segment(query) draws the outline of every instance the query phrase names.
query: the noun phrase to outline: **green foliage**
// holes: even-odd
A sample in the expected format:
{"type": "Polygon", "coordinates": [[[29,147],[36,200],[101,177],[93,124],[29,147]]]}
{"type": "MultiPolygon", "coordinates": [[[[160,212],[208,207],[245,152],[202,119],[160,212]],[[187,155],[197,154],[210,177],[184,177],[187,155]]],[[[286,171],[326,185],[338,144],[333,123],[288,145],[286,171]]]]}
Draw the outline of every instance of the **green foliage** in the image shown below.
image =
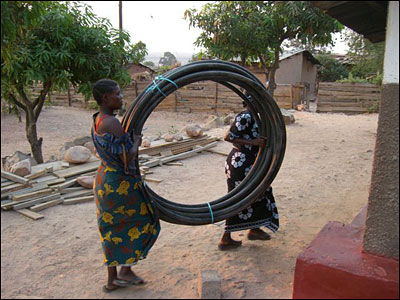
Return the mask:
{"type": "Polygon", "coordinates": [[[383,74],[383,68],[385,44],[384,42],[378,43],[372,43],[361,35],[349,29],[344,32],[345,39],[349,48],[347,54],[351,59],[354,64],[351,71],[354,76],[364,78],[372,77],[377,74],[383,74]]]}
{"type": "Polygon", "coordinates": [[[151,61],[145,61],[144,63],[143,61],[143,65],[150,67],[150,68],[154,68],[155,67],[155,63],[151,61]]]}
{"type": "Polygon", "coordinates": [[[332,55],[328,53],[323,53],[325,54],[320,54],[316,55],[316,59],[321,63],[321,65],[317,65],[318,77],[320,81],[329,82],[334,82],[343,78],[347,77],[349,73],[346,67],[336,59],[332,55]]]}
{"type": "Polygon", "coordinates": [[[96,17],[89,6],[75,2],[37,1],[2,1],[1,46],[1,94],[2,98],[13,103],[26,112],[27,124],[27,135],[35,158],[38,162],[42,161],[41,152],[41,141],[37,139],[36,122],[43,106],[47,93],[53,90],[66,90],[70,81],[73,85],[79,87],[79,92],[85,94],[86,100],[90,97],[92,84],[102,78],[110,78],[116,80],[122,87],[130,83],[130,75],[120,67],[129,62],[137,62],[142,61],[147,53],[146,46],[141,42],[131,46],[129,33],[112,28],[108,19],[96,17]],[[30,87],[40,82],[44,86],[38,97],[34,99],[28,93],[30,87]]]}
{"type": "Polygon", "coordinates": [[[314,45],[327,45],[332,43],[332,33],[339,32],[343,27],[340,23],[324,14],[321,10],[311,6],[308,1],[218,1],[214,3],[208,3],[199,11],[192,9],[185,11],[185,19],[189,20],[189,26],[200,28],[202,32],[195,42],[195,46],[203,46],[211,56],[226,60],[233,60],[239,58],[243,65],[249,62],[260,61],[269,75],[269,79],[273,81],[275,71],[279,66],[279,54],[282,50],[282,43],[287,40],[295,39],[303,43],[308,43],[314,45]]]}
{"type": "Polygon", "coordinates": [[[164,66],[171,66],[177,63],[177,60],[175,56],[170,52],[164,52],[163,58],[162,56],[159,61],[159,65],[164,66]]]}
{"type": "Polygon", "coordinates": [[[378,85],[381,85],[382,83],[383,75],[381,74],[379,74],[372,76],[366,78],[364,77],[353,76],[353,72],[349,72],[349,74],[347,78],[344,78],[340,80],[335,81],[337,82],[346,83],[370,83],[378,85]]]}

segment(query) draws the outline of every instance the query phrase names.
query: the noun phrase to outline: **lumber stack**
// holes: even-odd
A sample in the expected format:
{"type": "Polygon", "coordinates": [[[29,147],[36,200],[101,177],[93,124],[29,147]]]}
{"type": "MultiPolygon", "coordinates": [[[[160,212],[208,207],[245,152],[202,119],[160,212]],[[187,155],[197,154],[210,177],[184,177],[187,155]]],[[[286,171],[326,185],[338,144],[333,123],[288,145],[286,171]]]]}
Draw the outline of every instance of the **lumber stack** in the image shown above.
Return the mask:
{"type": "MultiPolygon", "coordinates": [[[[100,164],[100,160],[97,157],[93,156],[87,163],[76,165],[70,164],[64,161],[52,162],[38,165],[32,167],[32,173],[23,177],[1,170],[1,208],[4,210],[13,210],[34,220],[38,220],[44,217],[39,212],[47,208],[57,205],[68,205],[90,201],[94,201],[93,189],[80,186],[76,179],[81,176],[94,176],[100,164]]],[[[168,142],[160,141],[151,147],[139,149],[139,164],[142,177],[146,181],[159,183],[163,180],[149,177],[146,176],[153,173],[149,168],[171,164],[180,166],[183,164],[174,161],[184,159],[208,150],[216,145],[218,138],[204,135],[197,138],[187,138],[177,142],[168,142]]]]}

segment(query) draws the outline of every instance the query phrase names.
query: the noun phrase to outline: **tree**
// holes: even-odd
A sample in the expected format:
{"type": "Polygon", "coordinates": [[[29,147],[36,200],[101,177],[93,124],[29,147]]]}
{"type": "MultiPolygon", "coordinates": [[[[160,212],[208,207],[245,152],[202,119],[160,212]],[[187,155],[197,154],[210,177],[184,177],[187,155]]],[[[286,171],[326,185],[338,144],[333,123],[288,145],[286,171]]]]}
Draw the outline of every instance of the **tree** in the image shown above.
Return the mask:
{"type": "Polygon", "coordinates": [[[220,1],[215,3],[205,5],[199,12],[195,9],[186,10],[184,17],[189,20],[190,26],[199,28],[203,31],[195,42],[195,46],[204,46],[211,55],[224,60],[240,59],[242,65],[251,62],[257,61],[263,66],[268,84],[268,90],[272,95],[276,87],[275,80],[275,74],[279,66],[279,55],[282,51],[283,41],[295,39],[304,43],[311,43],[315,45],[327,45],[333,43],[332,33],[339,32],[343,27],[340,23],[326,15],[319,9],[311,6],[307,1],[220,1]]]}
{"type": "Polygon", "coordinates": [[[372,75],[382,74],[383,69],[385,42],[377,43],[372,43],[361,35],[349,29],[344,32],[345,40],[349,48],[347,54],[354,64],[351,71],[353,75],[357,77],[366,78],[372,75]]]}
{"type": "Polygon", "coordinates": [[[334,82],[347,77],[349,73],[346,67],[341,63],[334,57],[329,53],[322,53],[316,55],[316,59],[322,64],[317,66],[318,77],[320,81],[330,82],[334,82]]]}
{"type": "Polygon", "coordinates": [[[163,58],[162,56],[159,61],[159,65],[164,66],[171,66],[177,63],[177,60],[173,53],[168,52],[164,52],[163,58]]]}
{"type": "Polygon", "coordinates": [[[112,28],[110,22],[106,19],[96,17],[89,6],[75,3],[69,3],[38,1],[2,1],[1,51],[2,61],[1,94],[2,98],[15,104],[25,112],[26,118],[26,133],[33,156],[38,163],[43,163],[42,148],[42,138],[38,139],[36,123],[41,111],[47,94],[52,90],[66,90],[69,82],[78,87],[78,91],[85,94],[89,99],[92,84],[99,79],[107,77],[118,81],[120,85],[124,86],[130,82],[130,75],[120,67],[121,62],[125,63],[139,59],[143,56],[145,45],[129,45],[129,33],[112,28]],[[42,89],[38,98],[33,98],[29,92],[29,88],[38,83],[42,83],[42,89]]]}

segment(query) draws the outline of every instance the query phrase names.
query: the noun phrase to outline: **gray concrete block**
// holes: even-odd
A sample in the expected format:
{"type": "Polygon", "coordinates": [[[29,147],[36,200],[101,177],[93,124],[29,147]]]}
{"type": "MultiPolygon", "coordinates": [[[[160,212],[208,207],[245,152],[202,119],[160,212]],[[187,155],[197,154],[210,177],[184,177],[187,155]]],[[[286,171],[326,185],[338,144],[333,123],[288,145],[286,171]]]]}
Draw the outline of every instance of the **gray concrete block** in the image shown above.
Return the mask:
{"type": "Polygon", "coordinates": [[[221,299],[221,281],[216,271],[212,270],[199,270],[198,283],[198,290],[200,297],[200,299],[221,299]]]}

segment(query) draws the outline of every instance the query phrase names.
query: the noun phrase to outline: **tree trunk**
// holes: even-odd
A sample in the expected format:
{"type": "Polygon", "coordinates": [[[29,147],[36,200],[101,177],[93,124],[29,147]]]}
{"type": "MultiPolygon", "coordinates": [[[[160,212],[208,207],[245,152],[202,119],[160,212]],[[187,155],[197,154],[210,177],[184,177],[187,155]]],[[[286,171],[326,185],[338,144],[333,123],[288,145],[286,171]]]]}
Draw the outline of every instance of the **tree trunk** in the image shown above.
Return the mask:
{"type": "Polygon", "coordinates": [[[41,147],[43,139],[42,138],[38,139],[37,137],[37,133],[36,120],[34,116],[33,108],[32,107],[28,107],[26,115],[26,135],[29,142],[31,146],[31,150],[34,158],[38,164],[42,163],[44,162],[41,147]]]}
{"type": "Polygon", "coordinates": [[[274,89],[275,90],[277,86],[275,81],[275,77],[276,71],[279,67],[279,48],[276,48],[275,51],[275,55],[274,62],[270,69],[268,76],[268,78],[269,84],[267,89],[268,91],[271,95],[273,98],[274,93],[274,89]]]}

